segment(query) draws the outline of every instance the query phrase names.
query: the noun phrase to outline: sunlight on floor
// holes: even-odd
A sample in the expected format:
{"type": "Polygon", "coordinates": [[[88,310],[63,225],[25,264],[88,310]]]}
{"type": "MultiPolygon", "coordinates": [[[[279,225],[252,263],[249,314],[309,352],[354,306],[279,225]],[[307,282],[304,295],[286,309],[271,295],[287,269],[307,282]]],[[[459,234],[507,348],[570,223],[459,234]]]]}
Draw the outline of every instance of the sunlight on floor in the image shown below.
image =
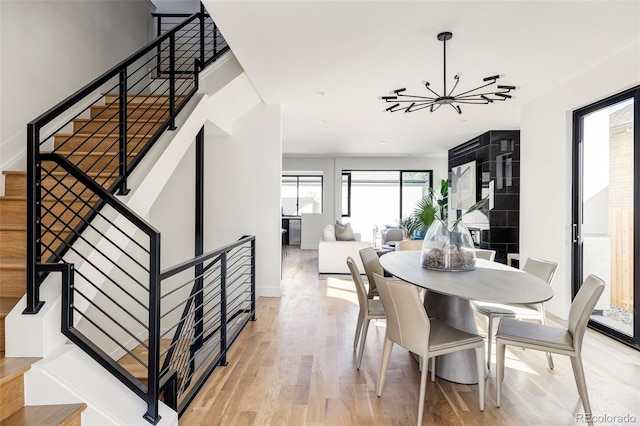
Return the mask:
{"type": "Polygon", "coordinates": [[[342,299],[355,304],[358,304],[358,300],[357,295],[353,281],[340,279],[333,277],[327,277],[326,296],[329,297],[342,299]]]}

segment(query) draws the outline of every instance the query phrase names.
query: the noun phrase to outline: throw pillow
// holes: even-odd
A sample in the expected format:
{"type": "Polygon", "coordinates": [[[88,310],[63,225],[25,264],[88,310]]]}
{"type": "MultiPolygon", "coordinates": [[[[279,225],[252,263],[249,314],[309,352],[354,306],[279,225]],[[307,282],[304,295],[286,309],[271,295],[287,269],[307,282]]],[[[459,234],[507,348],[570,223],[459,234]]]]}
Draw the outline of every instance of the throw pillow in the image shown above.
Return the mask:
{"type": "Polygon", "coordinates": [[[335,230],[334,232],[334,227],[330,225],[328,225],[323,229],[321,237],[322,241],[336,241],[335,230]]]}
{"type": "Polygon", "coordinates": [[[335,231],[335,236],[337,241],[355,241],[355,235],[352,228],[350,224],[348,223],[343,224],[337,221],[336,220],[335,231]]]}

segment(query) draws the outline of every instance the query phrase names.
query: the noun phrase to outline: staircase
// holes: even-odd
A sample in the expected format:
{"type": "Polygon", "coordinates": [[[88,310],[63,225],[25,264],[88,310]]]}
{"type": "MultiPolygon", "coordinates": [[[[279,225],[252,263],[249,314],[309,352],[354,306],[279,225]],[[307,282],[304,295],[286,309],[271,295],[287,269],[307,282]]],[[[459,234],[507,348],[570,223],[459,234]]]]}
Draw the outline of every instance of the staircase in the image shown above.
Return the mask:
{"type": "Polygon", "coordinates": [[[85,403],[50,405],[25,406],[24,393],[24,373],[29,370],[32,363],[36,362],[39,358],[5,358],[3,352],[0,357],[0,408],[0,425],[14,426],[25,425],[51,425],[74,426],[81,425],[81,413],[86,407],[85,403]]]}
{"type": "MultiPolygon", "coordinates": [[[[26,281],[26,215],[27,203],[26,190],[27,182],[26,172],[14,171],[4,171],[5,195],[0,197],[0,296],[0,390],[2,411],[0,424],[55,424],[74,425],[78,424],[84,404],[24,407],[23,375],[38,358],[5,358],[5,317],[25,293],[26,281]]],[[[73,123],[74,134],[58,133],[54,135],[54,151],[66,157],[104,187],[108,187],[116,180],[118,164],[118,114],[112,105],[117,96],[109,94],[104,97],[105,106],[91,107],[91,116],[97,120],[89,122],[87,118],[76,118],[73,123]]],[[[42,201],[43,208],[55,214],[44,215],[42,242],[48,249],[42,254],[43,261],[52,255],[95,204],[95,199],[85,196],[80,199],[69,197],[64,187],[73,188],[76,184],[75,179],[62,172],[51,170],[51,176],[44,179],[41,185],[51,191],[42,201]]],[[[133,148],[128,153],[128,162],[132,161],[145,143],[165,121],[168,114],[168,100],[166,96],[131,96],[128,101],[130,105],[138,107],[130,119],[129,132],[136,135],[128,141],[133,148]]]]}

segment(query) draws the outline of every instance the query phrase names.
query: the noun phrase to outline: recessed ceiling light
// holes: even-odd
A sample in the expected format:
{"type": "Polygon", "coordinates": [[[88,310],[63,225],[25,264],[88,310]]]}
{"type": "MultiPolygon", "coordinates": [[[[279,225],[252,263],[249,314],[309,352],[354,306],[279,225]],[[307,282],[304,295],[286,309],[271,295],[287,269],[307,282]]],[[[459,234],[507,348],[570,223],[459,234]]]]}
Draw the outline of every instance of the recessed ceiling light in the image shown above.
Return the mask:
{"type": "Polygon", "coordinates": [[[326,125],[327,123],[327,121],[325,120],[321,120],[321,123],[326,125]]]}
{"type": "Polygon", "coordinates": [[[325,96],[326,94],[327,93],[323,91],[319,91],[315,93],[319,96],[325,96]]]}
{"type": "Polygon", "coordinates": [[[380,141],[380,144],[384,145],[384,144],[388,143],[387,142],[383,140],[384,141],[380,141]]]}

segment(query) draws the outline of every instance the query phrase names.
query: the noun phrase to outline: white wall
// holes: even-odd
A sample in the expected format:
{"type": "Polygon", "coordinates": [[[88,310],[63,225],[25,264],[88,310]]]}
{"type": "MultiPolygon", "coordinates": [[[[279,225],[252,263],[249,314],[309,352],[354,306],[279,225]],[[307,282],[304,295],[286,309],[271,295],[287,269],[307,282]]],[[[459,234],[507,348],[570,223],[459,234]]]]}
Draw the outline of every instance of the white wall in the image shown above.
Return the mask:
{"type": "Polygon", "coordinates": [[[555,296],[545,305],[548,311],[563,318],[567,318],[571,299],[571,282],[572,222],[571,211],[572,189],[572,111],[640,83],[640,42],[611,57],[522,106],[521,133],[521,187],[520,210],[520,258],[538,257],[558,262],[559,266],[553,285],[555,296]]]}
{"type": "Polygon", "coordinates": [[[1,0],[0,5],[0,133],[0,169],[25,169],[25,162],[19,158],[26,152],[26,124],[149,42],[151,23],[150,6],[145,0],[115,1],[26,1],[1,0]]]}
{"type": "Polygon", "coordinates": [[[433,176],[434,182],[438,182],[442,179],[447,177],[447,152],[443,152],[442,156],[424,157],[356,157],[320,158],[284,157],[283,162],[283,171],[322,171],[324,176],[323,201],[323,214],[314,215],[302,215],[302,222],[301,249],[317,249],[322,228],[328,224],[333,224],[337,220],[341,220],[342,203],[341,194],[341,177],[343,170],[407,170],[416,169],[433,170],[433,176]]]}
{"type": "Polygon", "coordinates": [[[157,8],[156,13],[194,13],[199,12],[200,8],[200,1],[196,0],[151,0],[156,7],[157,8]]]}
{"type": "Polygon", "coordinates": [[[280,285],[281,245],[280,193],[282,116],[281,107],[259,104],[235,122],[232,136],[218,136],[212,133],[215,129],[207,129],[205,136],[205,161],[207,165],[205,172],[205,213],[207,225],[205,229],[205,252],[238,239],[247,234],[256,235],[256,290],[258,296],[277,297],[281,295],[280,285]]]}

